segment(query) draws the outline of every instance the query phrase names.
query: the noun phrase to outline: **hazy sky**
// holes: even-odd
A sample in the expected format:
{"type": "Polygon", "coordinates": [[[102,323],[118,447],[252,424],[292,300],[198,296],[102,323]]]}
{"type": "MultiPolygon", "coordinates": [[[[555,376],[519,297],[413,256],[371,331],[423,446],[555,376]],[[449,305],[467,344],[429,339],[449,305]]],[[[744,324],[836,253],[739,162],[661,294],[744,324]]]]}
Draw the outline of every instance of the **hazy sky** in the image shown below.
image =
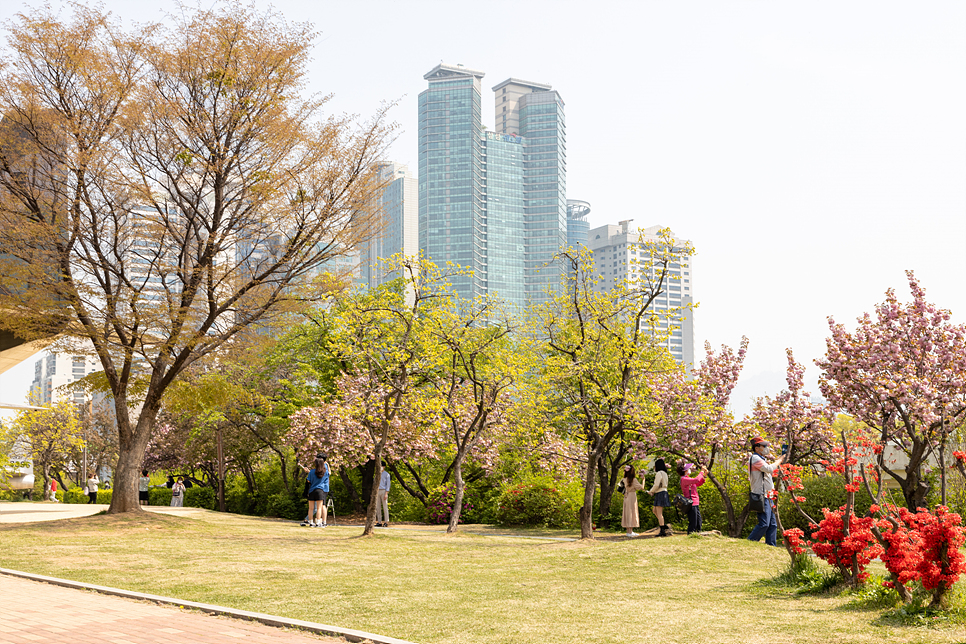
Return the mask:
{"type": "MultiPolygon", "coordinates": [[[[695,244],[694,272],[696,355],[703,355],[702,343],[737,345],[743,334],[751,339],[744,375],[732,403],[743,414],[754,396],[777,393],[784,387],[785,347],[793,348],[813,392],[818,373],[811,360],[823,354],[828,315],[847,323],[874,306],[891,286],[908,300],[904,270],[914,269],[930,300],[953,311],[956,322],[966,321],[966,82],[966,2],[733,2],[581,2],[516,0],[511,2],[343,1],[277,1],[271,5],[291,20],[312,22],[319,33],[309,74],[310,89],[333,96],[331,111],[370,116],[383,101],[399,101],[390,114],[401,130],[389,156],[417,170],[417,96],[427,85],[421,76],[441,61],[484,71],[484,124],[493,127],[492,87],[509,77],[553,84],[567,104],[567,197],[590,202],[592,227],[631,218],[636,226],[665,225],[695,244]]],[[[126,20],[162,20],[174,2],[105,1],[104,5],[126,20]]],[[[22,401],[33,373],[33,360],[0,377],[0,400],[22,401]]]]}

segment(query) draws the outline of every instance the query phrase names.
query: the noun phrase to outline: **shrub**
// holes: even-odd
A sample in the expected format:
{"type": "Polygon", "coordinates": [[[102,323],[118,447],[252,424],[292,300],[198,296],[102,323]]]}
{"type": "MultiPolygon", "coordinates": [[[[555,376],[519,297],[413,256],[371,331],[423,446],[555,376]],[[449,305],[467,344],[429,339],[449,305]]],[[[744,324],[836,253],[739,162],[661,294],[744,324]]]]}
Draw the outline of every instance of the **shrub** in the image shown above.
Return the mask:
{"type": "Polygon", "coordinates": [[[171,499],[171,489],[165,488],[150,488],[148,494],[148,505],[155,506],[169,506],[171,499]]]}
{"type": "Polygon", "coordinates": [[[578,511],[582,504],[582,489],[578,483],[567,484],[546,476],[530,478],[509,487],[500,495],[497,506],[497,522],[504,525],[539,526],[557,528],[570,528],[579,526],[578,511]]]}
{"type": "MultiPolygon", "coordinates": [[[[449,483],[438,487],[431,491],[426,508],[427,522],[435,524],[449,524],[456,492],[454,483],[449,483]]],[[[467,485],[464,490],[459,523],[478,523],[481,515],[482,503],[478,491],[472,487],[467,485]]]]}
{"type": "Polygon", "coordinates": [[[304,500],[295,498],[284,491],[282,491],[268,496],[265,508],[265,516],[271,516],[293,520],[299,520],[305,517],[307,512],[306,502],[304,500]]]}
{"type": "MultiPolygon", "coordinates": [[[[215,490],[210,487],[203,487],[195,486],[185,490],[184,506],[189,507],[195,507],[214,510],[216,506],[216,497],[215,490]]],[[[170,502],[170,490],[164,490],[167,492],[168,502],[170,502]]]]}
{"type": "Polygon", "coordinates": [[[79,487],[71,487],[64,493],[63,497],[60,497],[60,491],[58,491],[58,497],[62,498],[63,502],[70,504],[85,504],[89,502],[89,498],[84,490],[79,487]]]}

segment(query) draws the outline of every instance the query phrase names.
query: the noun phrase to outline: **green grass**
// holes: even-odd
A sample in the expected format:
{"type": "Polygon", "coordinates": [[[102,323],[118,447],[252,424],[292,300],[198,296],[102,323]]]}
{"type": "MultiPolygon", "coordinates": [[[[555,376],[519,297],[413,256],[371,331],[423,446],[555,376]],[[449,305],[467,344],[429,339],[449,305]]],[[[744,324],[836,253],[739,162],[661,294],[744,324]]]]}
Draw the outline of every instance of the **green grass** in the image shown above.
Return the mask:
{"type": "MultiPolygon", "coordinates": [[[[193,518],[157,515],[99,516],[53,522],[0,526],[0,567],[360,629],[427,644],[471,643],[722,642],[768,641],[775,642],[966,642],[964,626],[947,621],[925,627],[884,618],[884,610],[851,609],[849,595],[800,595],[789,587],[761,582],[775,577],[787,563],[785,551],[742,540],[683,537],[631,540],[611,535],[593,542],[565,542],[474,534],[444,535],[435,528],[404,527],[361,539],[359,528],[308,529],[284,522],[199,511],[193,518]]],[[[571,536],[572,531],[531,531],[535,536],[571,536]]],[[[508,530],[471,526],[466,531],[506,534],[508,530]]]]}

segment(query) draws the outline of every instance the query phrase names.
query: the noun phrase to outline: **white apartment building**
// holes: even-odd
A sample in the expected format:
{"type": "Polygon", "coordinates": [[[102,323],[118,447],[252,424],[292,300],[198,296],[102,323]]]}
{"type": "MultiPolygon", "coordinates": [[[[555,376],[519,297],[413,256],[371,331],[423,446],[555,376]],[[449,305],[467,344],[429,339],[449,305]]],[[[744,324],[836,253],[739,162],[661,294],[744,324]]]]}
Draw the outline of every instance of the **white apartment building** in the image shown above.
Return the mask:
{"type": "MultiPolygon", "coordinates": [[[[647,267],[639,262],[643,256],[641,249],[643,243],[659,240],[658,233],[663,227],[653,226],[643,229],[630,229],[630,219],[615,225],[605,225],[589,231],[587,245],[592,252],[598,280],[598,289],[610,290],[623,280],[633,282],[648,277],[645,273],[647,267]]],[[[669,267],[669,279],[665,284],[663,292],[653,304],[657,311],[681,309],[681,314],[662,320],[658,331],[666,333],[671,326],[666,345],[673,358],[679,363],[690,369],[694,362],[693,312],[685,306],[693,303],[693,257],[687,257],[669,267]]],[[[674,240],[687,243],[675,235],[674,240]]]]}
{"type": "Polygon", "coordinates": [[[80,405],[86,404],[89,399],[84,392],[77,390],[66,393],[58,388],[77,381],[89,374],[102,369],[99,362],[89,357],[75,356],[65,353],[50,353],[35,362],[35,375],[31,385],[30,394],[30,403],[39,406],[48,406],[66,399],[80,405]]]}

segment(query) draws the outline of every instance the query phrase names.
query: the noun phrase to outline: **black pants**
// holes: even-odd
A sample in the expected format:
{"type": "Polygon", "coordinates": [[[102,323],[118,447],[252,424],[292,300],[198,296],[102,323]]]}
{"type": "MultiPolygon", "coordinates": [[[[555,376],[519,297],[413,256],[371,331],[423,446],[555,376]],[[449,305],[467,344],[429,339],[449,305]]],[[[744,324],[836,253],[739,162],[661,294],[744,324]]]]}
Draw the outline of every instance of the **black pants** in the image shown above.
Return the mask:
{"type": "Polygon", "coordinates": [[[95,490],[94,492],[90,492],[88,493],[89,499],[89,504],[96,504],[97,500],[97,493],[95,490]]]}
{"type": "Polygon", "coordinates": [[[700,532],[702,528],[702,519],[700,511],[700,506],[692,505],[688,511],[688,526],[687,530],[688,534],[695,532],[700,532]]]}

